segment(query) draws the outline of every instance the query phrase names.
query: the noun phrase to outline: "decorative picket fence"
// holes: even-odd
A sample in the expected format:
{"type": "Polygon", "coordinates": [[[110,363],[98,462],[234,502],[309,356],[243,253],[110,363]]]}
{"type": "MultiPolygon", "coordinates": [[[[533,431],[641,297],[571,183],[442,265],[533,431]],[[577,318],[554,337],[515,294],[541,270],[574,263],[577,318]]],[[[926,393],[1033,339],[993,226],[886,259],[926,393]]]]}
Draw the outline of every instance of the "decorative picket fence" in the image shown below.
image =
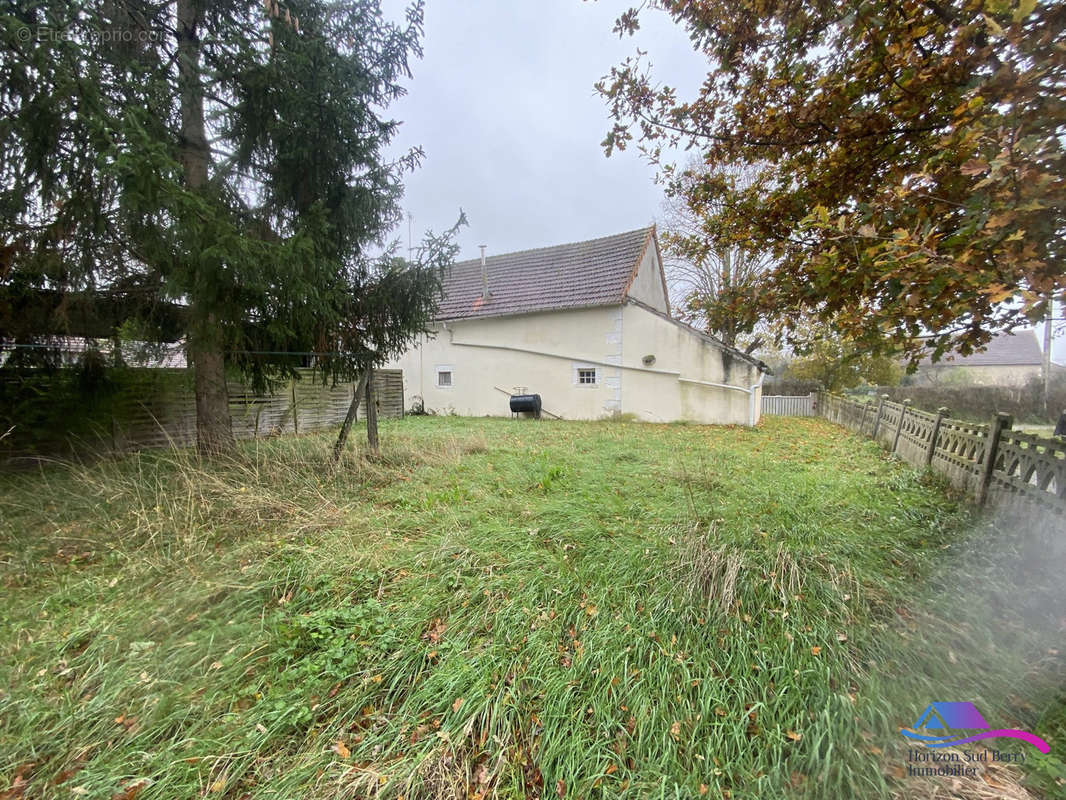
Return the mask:
{"type": "Polygon", "coordinates": [[[795,396],[783,395],[762,395],[762,413],[770,415],[801,416],[815,416],[817,412],[817,393],[812,393],[808,395],[795,396]]]}
{"type": "Polygon", "coordinates": [[[932,413],[911,408],[909,399],[901,403],[890,402],[886,394],[876,401],[863,402],[824,392],[817,402],[821,415],[833,422],[874,439],[913,466],[931,469],[945,476],[953,487],[971,496],[976,503],[1019,508],[1036,506],[1066,516],[1066,440],[1061,437],[1042,437],[1013,430],[1013,421],[1009,414],[998,414],[987,424],[978,424],[952,419],[946,407],[932,413]]]}

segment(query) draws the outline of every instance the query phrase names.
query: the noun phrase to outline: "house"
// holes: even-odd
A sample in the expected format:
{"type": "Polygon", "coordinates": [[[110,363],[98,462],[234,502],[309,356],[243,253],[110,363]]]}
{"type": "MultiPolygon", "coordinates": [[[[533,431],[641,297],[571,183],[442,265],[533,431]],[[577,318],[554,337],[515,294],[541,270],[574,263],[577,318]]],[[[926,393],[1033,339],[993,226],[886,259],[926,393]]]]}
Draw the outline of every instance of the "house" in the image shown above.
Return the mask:
{"type": "Polygon", "coordinates": [[[476,416],[508,416],[511,395],[535,393],[542,396],[544,414],[565,419],[595,419],[620,414],[657,422],[684,420],[703,423],[754,425],[759,419],[765,364],[672,317],[655,226],[592,240],[457,262],[444,277],[443,296],[432,331],[388,367],[403,369],[406,403],[437,412],[476,416]]]}
{"type": "Polygon", "coordinates": [[[915,385],[991,385],[1020,387],[1042,376],[1042,351],[1033,329],[1023,329],[1010,334],[999,334],[990,341],[985,350],[965,356],[957,354],[945,354],[940,361],[933,363],[927,358],[920,363],[917,372],[909,381],[915,385]]]}

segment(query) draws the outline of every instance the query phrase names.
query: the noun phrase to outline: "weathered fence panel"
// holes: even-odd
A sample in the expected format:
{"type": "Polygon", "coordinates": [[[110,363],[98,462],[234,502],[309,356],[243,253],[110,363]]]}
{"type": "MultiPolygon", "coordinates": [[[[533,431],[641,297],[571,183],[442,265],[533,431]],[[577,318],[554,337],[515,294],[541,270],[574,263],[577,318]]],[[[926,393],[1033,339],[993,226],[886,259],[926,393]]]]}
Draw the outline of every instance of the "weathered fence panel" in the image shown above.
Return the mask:
{"type": "MultiPolygon", "coordinates": [[[[14,418],[5,422],[15,428],[0,448],[0,460],[91,450],[125,451],[164,446],[189,446],[196,443],[195,397],[187,370],[156,370],[168,373],[166,380],[145,382],[144,387],[112,394],[91,401],[100,404],[90,419],[75,432],[57,431],[46,437],[26,438],[19,429],[26,421],[14,418]]],[[[228,386],[230,411],[234,436],[240,439],[289,433],[303,433],[338,425],[343,421],[351,402],[355,384],[324,385],[315,381],[311,370],[300,370],[300,379],[287,382],[270,393],[258,394],[244,384],[232,381],[228,386]]],[[[400,417],[403,413],[403,383],[401,370],[376,370],[371,385],[371,396],[381,417],[400,417]]],[[[34,392],[44,392],[41,402],[48,403],[48,379],[35,378],[34,392]]],[[[360,403],[359,418],[364,420],[366,404],[360,403]]]]}
{"type": "Polygon", "coordinates": [[[1029,502],[1052,508],[1066,506],[1066,442],[1006,429],[1001,435],[992,471],[988,497],[999,505],[1016,506],[1029,502]]]}
{"type": "Polygon", "coordinates": [[[762,395],[762,413],[772,415],[799,416],[816,416],[817,394],[812,393],[808,395],[795,396],[783,395],[762,395]]]}
{"type": "Polygon", "coordinates": [[[986,455],[985,448],[988,437],[988,426],[946,419],[941,423],[936,446],[933,453],[931,467],[945,476],[954,488],[970,494],[975,494],[980,480],[980,469],[986,455]]]}
{"type": "Polygon", "coordinates": [[[817,401],[818,412],[827,419],[876,440],[908,463],[919,468],[928,467],[943,475],[954,488],[969,495],[978,503],[990,501],[999,506],[1019,507],[1028,504],[1066,516],[1066,439],[1059,437],[1043,437],[1011,430],[1012,422],[1008,415],[997,415],[989,426],[951,419],[945,407],[933,413],[911,408],[908,401],[895,403],[883,396],[876,402],[860,402],[836,394],[823,394],[817,401]]]}

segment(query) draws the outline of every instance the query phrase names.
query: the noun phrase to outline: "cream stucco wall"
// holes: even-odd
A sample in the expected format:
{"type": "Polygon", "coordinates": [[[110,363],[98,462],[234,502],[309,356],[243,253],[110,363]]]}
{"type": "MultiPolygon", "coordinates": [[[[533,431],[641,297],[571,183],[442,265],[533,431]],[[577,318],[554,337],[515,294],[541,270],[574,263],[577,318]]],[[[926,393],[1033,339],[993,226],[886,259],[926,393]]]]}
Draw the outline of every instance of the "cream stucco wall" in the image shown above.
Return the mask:
{"type": "MultiPolygon", "coordinates": [[[[676,416],[666,418],[711,423],[747,424],[753,412],[757,423],[761,413],[761,389],[757,389],[754,405],[751,394],[741,391],[759,383],[759,371],[755,366],[727,352],[686,326],[652,313],[633,303],[624,306],[622,327],[624,331],[623,363],[641,367],[647,357],[654,358],[650,368],[676,374],[678,383],[676,416]],[[714,383],[737,387],[732,389],[706,385],[714,383]]],[[[646,419],[653,419],[663,405],[652,393],[641,391],[629,393],[623,391],[623,411],[634,413],[646,419]]]]}
{"type": "Polygon", "coordinates": [[[403,369],[407,408],[421,398],[426,408],[437,412],[476,416],[508,416],[510,393],[539,393],[546,412],[568,419],[596,419],[616,413],[631,413],[642,419],[661,422],[684,419],[707,423],[748,424],[753,410],[757,421],[761,406],[758,389],[753,404],[749,393],[707,383],[729,384],[747,389],[758,381],[758,370],[693,332],[635,304],[438,323],[435,336],[425,338],[389,367],[403,369]],[[577,366],[597,369],[597,384],[590,386],[577,383],[577,366]],[[451,387],[437,386],[438,369],[447,368],[453,377],[451,387]],[[654,363],[644,365],[645,355],[654,355],[654,363]]]}
{"type": "Polygon", "coordinates": [[[629,289],[628,296],[645,303],[659,311],[664,313],[668,312],[668,301],[661,272],[659,265],[658,254],[654,240],[650,240],[644,253],[636,275],[629,289]]]}

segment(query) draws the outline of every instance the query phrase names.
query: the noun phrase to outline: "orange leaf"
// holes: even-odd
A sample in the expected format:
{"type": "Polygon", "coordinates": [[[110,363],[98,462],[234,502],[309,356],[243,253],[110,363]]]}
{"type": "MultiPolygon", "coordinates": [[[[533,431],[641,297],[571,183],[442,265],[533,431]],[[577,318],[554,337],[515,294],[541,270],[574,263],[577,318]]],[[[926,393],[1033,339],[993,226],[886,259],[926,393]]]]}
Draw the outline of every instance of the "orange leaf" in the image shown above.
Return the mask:
{"type": "Polygon", "coordinates": [[[453,712],[457,712],[464,702],[464,698],[458,698],[452,703],[452,708],[453,712]]]}
{"type": "Polygon", "coordinates": [[[564,798],[566,794],[566,783],[561,779],[559,779],[556,784],[556,793],[559,798],[564,798]]]}
{"type": "Polygon", "coordinates": [[[617,771],[617,764],[612,763],[605,769],[605,774],[610,775],[617,771]]]}
{"type": "Polygon", "coordinates": [[[350,751],[346,746],[343,741],[338,740],[331,749],[343,759],[347,759],[350,755],[350,751]]]}
{"type": "Polygon", "coordinates": [[[814,646],[812,647],[811,648],[811,653],[816,656],[820,654],[822,648],[818,646],[814,646]]]}
{"type": "Polygon", "coordinates": [[[112,800],[134,800],[141,791],[148,785],[147,781],[142,780],[134,783],[112,794],[112,800]]]}
{"type": "Polygon", "coordinates": [[[786,731],[785,736],[789,739],[793,741],[800,741],[803,737],[803,735],[794,731],[790,729],[786,731]]]}

